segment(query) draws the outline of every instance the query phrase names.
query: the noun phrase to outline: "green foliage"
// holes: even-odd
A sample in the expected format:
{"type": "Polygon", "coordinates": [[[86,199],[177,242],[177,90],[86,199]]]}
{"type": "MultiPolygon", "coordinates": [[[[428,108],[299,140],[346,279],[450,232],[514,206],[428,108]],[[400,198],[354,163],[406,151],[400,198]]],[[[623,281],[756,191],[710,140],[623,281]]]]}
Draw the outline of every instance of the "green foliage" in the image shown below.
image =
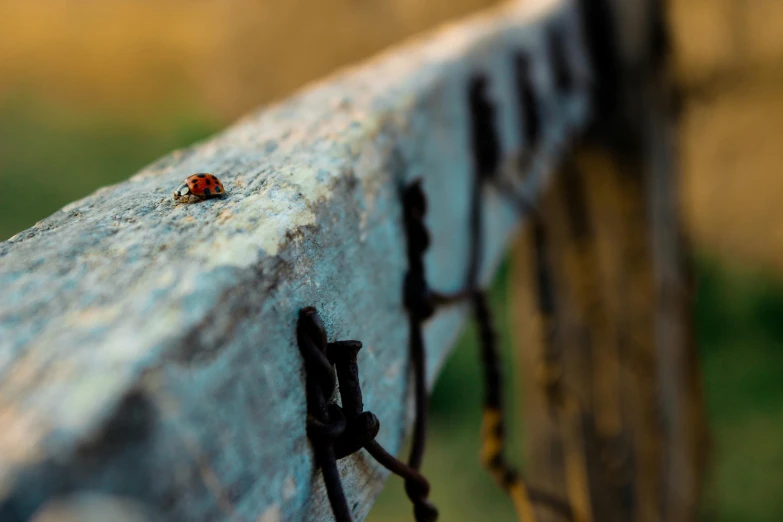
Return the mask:
{"type": "Polygon", "coordinates": [[[4,240],[49,215],[70,202],[83,197],[99,187],[124,180],[144,166],[173,149],[185,146],[214,132],[218,127],[217,123],[191,112],[163,112],[160,121],[120,120],[115,116],[38,102],[20,94],[0,102],[0,182],[4,196],[0,211],[0,240],[4,240]]]}
{"type": "Polygon", "coordinates": [[[708,410],[712,434],[712,466],[704,504],[705,520],[769,522],[783,520],[783,505],[778,497],[783,486],[783,359],[783,284],[770,274],[750,273],[734,268],[722,267],[712,260],[704,259],[699,262],[696,316],[708,410]]]}

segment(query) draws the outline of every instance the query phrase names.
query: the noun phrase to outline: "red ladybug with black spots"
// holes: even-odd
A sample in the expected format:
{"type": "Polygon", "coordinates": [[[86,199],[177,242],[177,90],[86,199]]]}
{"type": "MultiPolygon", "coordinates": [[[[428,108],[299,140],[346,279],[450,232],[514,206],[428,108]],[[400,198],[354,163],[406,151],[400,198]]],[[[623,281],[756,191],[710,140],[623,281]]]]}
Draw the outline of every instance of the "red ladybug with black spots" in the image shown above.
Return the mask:
{"type": "Polygon", "coordinates": [[[219,197],[225,195],[225,190],[222,183],[216,176],[206,173],[198,173],[190,176],[173,192],[174,200],[185,203],[195,203],[211,197],[219,197]]]}

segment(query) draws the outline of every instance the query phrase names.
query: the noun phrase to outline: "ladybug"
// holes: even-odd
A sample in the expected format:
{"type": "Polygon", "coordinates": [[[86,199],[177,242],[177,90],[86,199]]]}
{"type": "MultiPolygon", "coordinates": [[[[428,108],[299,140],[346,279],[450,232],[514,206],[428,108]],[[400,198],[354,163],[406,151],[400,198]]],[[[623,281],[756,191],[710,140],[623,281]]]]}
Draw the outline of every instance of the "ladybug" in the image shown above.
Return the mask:
{"type": "Polygon", "coordinates": [[[225,195],[225,190],[221,181],[214,175],[207,173],[198,173],[187,177],[179,187],[174,191],[173,195],[175,200],[185,203],[194,203],[212,197],[217,197],[225,195]]]}

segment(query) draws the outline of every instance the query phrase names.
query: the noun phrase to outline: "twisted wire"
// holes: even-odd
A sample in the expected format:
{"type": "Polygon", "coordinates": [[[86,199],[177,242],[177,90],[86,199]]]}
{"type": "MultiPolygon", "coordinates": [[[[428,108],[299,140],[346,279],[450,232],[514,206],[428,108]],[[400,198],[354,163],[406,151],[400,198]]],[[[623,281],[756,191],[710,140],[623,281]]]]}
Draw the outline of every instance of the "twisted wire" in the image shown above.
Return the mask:
{"type": "Polygon", "coordinates": [[[327,357],[327,346],[325,328],[315,308],[307,307],[300,311],[297,326],[297,342],[305,363],[307,404],[307,432],[313,446],[316,462],[320,465],[329,500],[336,522],[353,522],[338,472],[334,447],[335,440],[345,431],[346,420],[339,406],[327,402],[335,390],[336,382],[333,368],[327,357]]]}
{"type": "MultiPolygon", "coordinates": [[[[422,322],[432,316],[435,308],[435,302],[427,284],[424,266],[424,254],[430,243],[429,233],[424,223],[427,208],[426,199],[419,179],[409,185],[403,192],[403,213],[407,244],[408,271],[405,278],[403,301],[408,314],[410,334],[410,356],[414,374],[415,414],[413,437],[407,466],[416,472],[420,469],[425,448],[427,424],[428,398],[426,387],[426,360],[422,330],[422,322]]],[[[430,487],[423,488],[419,481],[409,478],[405,482],[406,493],[414,505],[414,513],[418,522],[431,522],[437,519],[437,510],[427,499],[430,487]]]]}

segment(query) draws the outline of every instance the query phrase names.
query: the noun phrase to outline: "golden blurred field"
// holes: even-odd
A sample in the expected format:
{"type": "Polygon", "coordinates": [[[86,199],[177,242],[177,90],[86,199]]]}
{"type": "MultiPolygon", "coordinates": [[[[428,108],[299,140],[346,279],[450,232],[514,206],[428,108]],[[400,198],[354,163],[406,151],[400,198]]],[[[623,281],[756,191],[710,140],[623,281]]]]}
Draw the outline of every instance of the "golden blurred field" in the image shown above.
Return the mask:
{"type": "Polygon", "coordinates": [[[685,180],[685,202],[694,236],[699,245],[726,260],[742,263],[755,263],[778,270],[783,269],[783,177],[780,173],[783,162],[783,0],[677,0],[671,2],[681,80],[688,89],[690,97],[684,116],[682,149],[685,180]]]}
{"type": "Polygon", "coordinates": [[[68,103],[85,103],[114,111],[146,116],[156,115],[161,104],[193,104],[226,118],[233,118],[254,106],[282,96],[306,82],[329,73],[338,66],[364,58],[406,36],[417,33],[444,20],[494,2],[485,0],[333,0],[329,1],[223,0],[108,0],[104,2],[63,0],[4,0],[0,2],[0,96],[19,88],[35,90],[35,95],[68,103]]]}

